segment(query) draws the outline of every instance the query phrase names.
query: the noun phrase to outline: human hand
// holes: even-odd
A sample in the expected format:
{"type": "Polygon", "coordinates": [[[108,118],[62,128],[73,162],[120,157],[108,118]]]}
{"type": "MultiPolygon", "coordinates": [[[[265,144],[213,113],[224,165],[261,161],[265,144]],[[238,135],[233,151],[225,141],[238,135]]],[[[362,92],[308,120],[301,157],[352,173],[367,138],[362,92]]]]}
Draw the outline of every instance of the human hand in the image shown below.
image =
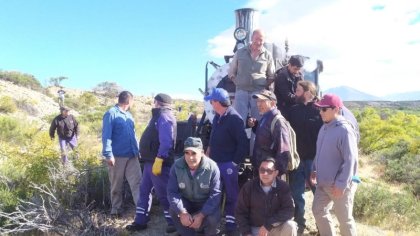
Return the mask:
{"type": "Polygon", "coordinates": [[[180,213],[179,215],[181,224],[186,227],[190,227],[193,223],[193,220],[190,214],[186,212],[184,213],[180,213]]]}
{"type": "Polygon", "coordinates": [[[156,157],[154,163],[152,167],[152,173],[156,176],[157,176],[161,175],[163,160],[162,158],[156,157]]]}
{"type": "Polygon", "coordinates": [[[109,158],[111,159],[106,159],[106,161],[108,165],[108,166],[113,167],[115,164],[115,158],[113,157],[109,158]]]}
{"type": "Polygon", "coordinates": [[[261,226],[259,229],[258,236],[267,236],[269,232],[264,226],[261,226]]]}
{"type": "Polygon", "coordinates": [[[205,216],[201,213],[201,212],[193,216],[193,222],[190,226],[190,228],[197,229],[199,229],[201,226],[205,216]]]}
{"type": "Polygon", "coordinates": [[[253,128],[254,127],[256,123],[256,119],[251,117],[249,119],[248,117],[247,123],[248,127],[253,128]]]}
{"type": "Polygon", "coordinates": [[[314,186],[317,184],[316,177],[316,171],[312,171],[314,172],[311,172],[310,179],[309,180],[311,185],[314,186]]]}
{"type": "Polygon", "coordinates": [[[339,187],[333,186],[332,189],[332,195],[336,198],[341,198],[344,194],[344,190],[337,188],[339,187]]]}

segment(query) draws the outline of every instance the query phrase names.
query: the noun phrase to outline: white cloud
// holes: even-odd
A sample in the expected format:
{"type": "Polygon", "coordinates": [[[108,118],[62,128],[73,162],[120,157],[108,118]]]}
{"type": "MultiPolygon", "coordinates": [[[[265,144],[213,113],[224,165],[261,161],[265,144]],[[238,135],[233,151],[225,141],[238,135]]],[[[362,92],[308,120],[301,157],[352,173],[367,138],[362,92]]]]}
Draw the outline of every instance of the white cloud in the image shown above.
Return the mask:
{"type": "MultiPolygon", "coordinates": [[[[260,9],[260,27],[267,32],[269,40],[283,47],[284,39],[288,38],[291,53],[297,53],[324,60],[324,72],[321,76],[321,85],[323,89],[343,85],[347,85],[368,93],[379,96],[391,93],[419,90],[420,69],[417,58],[420,51],[420,22],[416,23],[420,13],[420,3],[416,1],[405,0],[401,1],[369,1],[357,0],[353,1],[335,0],[312,1],[308,0],[294,1],[290,0],[278,1],[265,1],[250,1],[247,6],[260,9]]],[[[231,53],[234,43],[232,35],[234,25],[209,41],[209,54],[218,57],[231,53]]]]}

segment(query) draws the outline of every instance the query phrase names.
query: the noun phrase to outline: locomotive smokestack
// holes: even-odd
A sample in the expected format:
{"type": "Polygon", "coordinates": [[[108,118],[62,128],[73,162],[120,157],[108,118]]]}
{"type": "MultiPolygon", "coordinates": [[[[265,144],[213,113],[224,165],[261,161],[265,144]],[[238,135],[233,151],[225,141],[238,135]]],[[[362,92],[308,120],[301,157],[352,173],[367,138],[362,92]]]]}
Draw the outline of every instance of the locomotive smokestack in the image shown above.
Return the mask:
{"type": "Polygon", "coordinates": [[[257,25],[257,10],[256,10],[252,8],[241,8],[243,9],[239,9],[235,10],[236,22],[236,29],[241,28],[245,29],[247,33],[247,35],[245,39],[244,40],[245,45],[249,45],[251,40],[251,35],[254,29],[256,29],[257,25]]]}

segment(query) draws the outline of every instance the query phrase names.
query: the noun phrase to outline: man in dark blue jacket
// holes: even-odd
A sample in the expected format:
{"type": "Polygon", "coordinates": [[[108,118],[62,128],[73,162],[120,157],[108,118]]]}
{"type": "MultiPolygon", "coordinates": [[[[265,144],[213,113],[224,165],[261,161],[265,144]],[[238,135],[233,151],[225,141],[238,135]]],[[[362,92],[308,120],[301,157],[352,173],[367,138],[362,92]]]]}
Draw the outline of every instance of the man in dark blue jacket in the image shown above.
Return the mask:
{"type": "Polygon", "coordinates": [[[212,93],[204,98],[206,101],[210,101],[216,114],[213,120],[212,127],[207,155],[216,162],[220,170],[221,177],[226,193],[226,201],[225,208],[226,224],[225,226],[227,234],[236,234],[237,230],[236,221],[234,215],[234,211],[236,204],[239,190],[238,177],[238,165],[243,162],[244,159],[248,152],[248,140],[245,131],[244,123],[241,117],[231,105],[229,95],[227,91],[221,88],[214,88],[212,93]]]}
{"type": "Polygon", "coordinates": [[[168,195],[168,200],[170,204],[170,213],[179,234],[183,236],[196,235],[196,231],[203,228],[205,235],[216,235],[221,216],[220,215],[221,188],[219,168],[213,160],[204,155],[203,146],[200,138],[190,137],[184,143],[184,158],[176,160],[170,172],[170,176],[167,189],[168,195]]]}
{"type": "Polygon", "coordinates": [[[155,108],[152,109],[152,117],[142,135],[140,142],[140,149],[141,159],[144,163],[143,177],[140,186],[140,194],[137,205],[135,220],[132,224],[125,228],[130,231],[137,231],[147,229],[147,222],[151,219],[149,218],[150,204],[150,194],[153,187],[155,192],[164,211],[164,215],[168,225],[166,229],[167,234],[176,231],[168,211],[169,207],[166,190],[169,177],[170,168],[174,160],[174,147],[176,139],[177,127],[176,120],[171,107],[172,100],[169,95],[160,93],[154,97],[154,102],[155,108]]]}
{"type": "Polygon", "coordinates": [[[133,96],[129,91],[124,91],[119,94],[118,100],[118,104],[108,110],[103,117],[102,139],[103,147],[102,154],[105,158],[108,165],[109,177],[111,188],[111,205],[112,203],[111,215],[119,216],[122,212],[122,197],[124,178],[126,178],[130,186],[134,201],[135,203],[137,201],[139,193],[138,187],[141,179],[141,171],[140,164],[138,160],[139,151],[135,133],[134,119],[129,111],[129,109],[133,103],[133,96]]]}

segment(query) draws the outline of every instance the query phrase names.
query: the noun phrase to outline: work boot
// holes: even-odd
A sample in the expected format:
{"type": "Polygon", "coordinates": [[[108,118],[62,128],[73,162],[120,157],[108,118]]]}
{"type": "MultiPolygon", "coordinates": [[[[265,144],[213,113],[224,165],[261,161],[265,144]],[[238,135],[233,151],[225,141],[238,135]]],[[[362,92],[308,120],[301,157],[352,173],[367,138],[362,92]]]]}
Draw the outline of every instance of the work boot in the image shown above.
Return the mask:
{"type": "Polygon", "coordinates": [[[128,231],[132,232],[139,231],[143,230],[147,228],[147,224],[138,224],[134,222],[132,223],[133,224],[127,225],[125,229],[128,231]]]}

